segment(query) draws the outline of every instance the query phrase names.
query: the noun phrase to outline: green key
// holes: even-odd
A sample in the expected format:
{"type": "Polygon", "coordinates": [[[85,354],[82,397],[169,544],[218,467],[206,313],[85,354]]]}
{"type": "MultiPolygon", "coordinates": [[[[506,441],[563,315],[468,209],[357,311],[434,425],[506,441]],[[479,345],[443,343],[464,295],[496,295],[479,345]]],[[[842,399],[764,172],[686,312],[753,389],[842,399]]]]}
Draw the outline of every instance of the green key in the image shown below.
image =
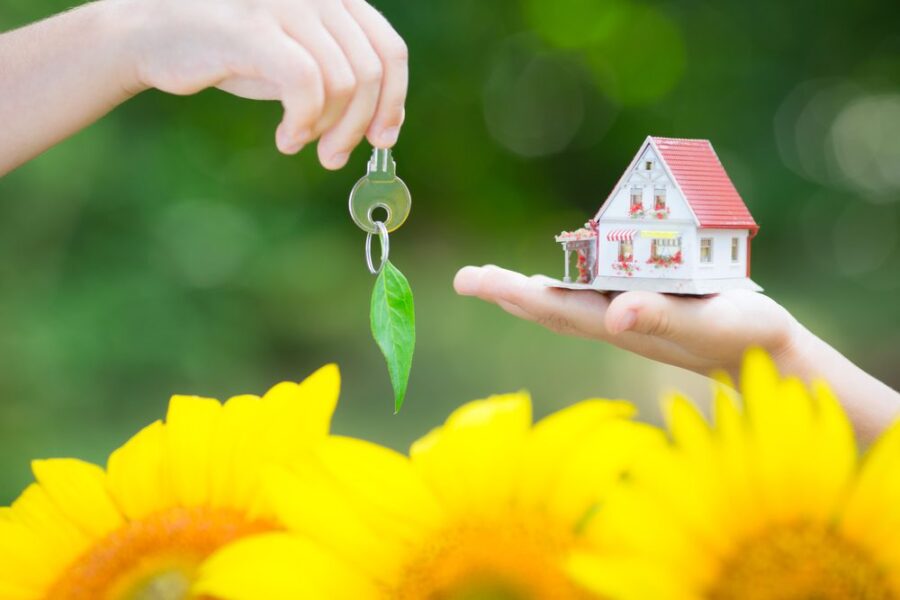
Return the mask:
{"type": "Polygon", "coordinates": [[[380,207],[386,211],[387,216],[383,223],[386,230],[391,232],[399,228],[408,217],[411,207],[411,195],[405,183],[396,176],[396,164],[392,157],[390,149],[374,148],[368,167],[367,174],[356,183],[351,192],[349,200],[350,213],[354,221],[361,229],[370,234],[379,233],[373,217],[373,212],[380,207]]]}

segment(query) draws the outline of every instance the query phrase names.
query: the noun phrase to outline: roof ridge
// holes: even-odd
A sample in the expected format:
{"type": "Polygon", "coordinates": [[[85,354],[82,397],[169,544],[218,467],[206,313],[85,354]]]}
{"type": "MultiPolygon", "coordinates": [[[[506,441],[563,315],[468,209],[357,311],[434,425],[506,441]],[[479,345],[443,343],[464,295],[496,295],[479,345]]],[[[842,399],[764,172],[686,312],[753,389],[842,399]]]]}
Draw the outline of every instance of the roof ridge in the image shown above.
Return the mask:
{"type": "Polygon", "coordinates": [[[654,141],[675,142],[703,143],[707,144],[711,147],[712,145],[710,140],[702,138],[681,138],[658,136],[650,136],[654,141]]]}

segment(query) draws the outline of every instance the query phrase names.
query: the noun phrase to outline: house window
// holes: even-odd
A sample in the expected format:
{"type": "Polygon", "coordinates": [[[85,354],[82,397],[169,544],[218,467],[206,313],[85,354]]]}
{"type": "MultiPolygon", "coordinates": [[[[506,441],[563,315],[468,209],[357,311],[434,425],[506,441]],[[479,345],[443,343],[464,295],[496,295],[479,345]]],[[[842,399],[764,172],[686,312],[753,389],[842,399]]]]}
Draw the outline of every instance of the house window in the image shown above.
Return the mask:
{"type": "Polygon", "coordinates": [[[644,167],[646,171],[651,171],[653,168],[653,161],[645,161],[644,167]]]}
{"type": "Polygon", "coordinates": [[[630,199],[630,207],[629,214],[633,217],[637,217],[643,215],[643,204],[642,200],[643,192],[642,188],[632,188],[630,199]]]}
{"type": "Polygon", "coordinates": [[[731,261],[736,264],[739,260],[739,238],[733,237],[731,241],[731,261]]]}
{"type": "Polygon", "coordinates": [[[633,260],[633,242],[630,240],[623,240],[619,242],[619,254],[618,258],[620,262],[629,262],[633,260]]]}
{"type": "Polygon", "coordinates": [[[712,238],[700,238],[700,263],[712,263],[712,238]]]}
{"type": "Polygon", "coordinates": [[[666,210],[666,192],[665,188],[656,188],[654,194],[654,210],[666,210]]]}
{"type": "Polygon", "coordinates": [[[651,259],[675,257],[677,254],[680,260],[681,246],[681,237],[676,238],[666,239],[657,239],[655,238],[651,240],[651,251],[650,253],[651,259]]]}

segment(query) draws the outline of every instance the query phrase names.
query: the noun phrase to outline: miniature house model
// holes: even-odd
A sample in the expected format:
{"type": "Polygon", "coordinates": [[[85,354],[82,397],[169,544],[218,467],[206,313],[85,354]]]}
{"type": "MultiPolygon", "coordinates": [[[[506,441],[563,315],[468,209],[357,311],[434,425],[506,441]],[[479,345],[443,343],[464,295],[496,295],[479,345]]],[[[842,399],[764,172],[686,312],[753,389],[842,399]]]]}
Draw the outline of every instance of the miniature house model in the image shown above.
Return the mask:
{"type": "Polygon", "coordinates": [[[555,287],[609,291],[641,290],[700,295],[716,293],[731,289],[762,290],[749,279],[751,240],[759,229],[708,140],[648,137],[595,216],[580,230],[558,234],[556,241],[562,244],[565,256],[565,279],[555,287]],[[577,259],[575,276],[569,271],[573,254],[577,259]]]}

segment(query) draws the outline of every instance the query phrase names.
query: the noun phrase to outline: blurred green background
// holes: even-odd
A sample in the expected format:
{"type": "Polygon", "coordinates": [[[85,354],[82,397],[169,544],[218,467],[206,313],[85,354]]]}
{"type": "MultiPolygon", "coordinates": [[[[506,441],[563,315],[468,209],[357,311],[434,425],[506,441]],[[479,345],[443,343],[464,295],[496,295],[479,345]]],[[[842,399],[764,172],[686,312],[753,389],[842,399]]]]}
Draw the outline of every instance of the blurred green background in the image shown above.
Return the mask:
{"type": "MultiPolygon", "coordinates": [[[[410,45],[412,82],[406,124],[394,156],[415,200],[411,219],[392,238],[392,260],[407,273],[416,294],[419,339],[406,408],[394,417],[386,368],[369,334],[368,305],[373,280],[363,264],[363,237],[345,210],[347,193],[365,168],[369,147],[359,147],[348,167],[334,174],[320,169],[310,148],[298,158],[280,157],[273,144],[279,106],[238,100],[213,90],[188,99],[147,92],[80,134],[0,180],[0,502],[9,502],[29,480],[29,458],[71,455],[98,461],[140,427],[162,415],[171,392],[223,396],[265,390],[280,379],[300,379],[325,361],[340,363],[345,386],[333,429],[403,448],[464,401],[497,392],[529,389],[539,416],[585,397],[602,395],[634,399],[647,419],[658,420],[657,398],[674,386],[704,398],[704,379],[593,342],[558,337],[451,290],[452,274],[463,264],[492,262],[524,271],[561,275],[563,257],[552,235],[581,225],[596,210],[647,134],[710,138],[762,229],[753,249],[754,278],[807,325],[876,376],[900,388],[900,42],[896,2],[650,2],[574,0],[377,1],[410,45]]],[[[70,6],[65,0],[5,0],[0,7],[0,29],[16,27],[70,6]]]]}

